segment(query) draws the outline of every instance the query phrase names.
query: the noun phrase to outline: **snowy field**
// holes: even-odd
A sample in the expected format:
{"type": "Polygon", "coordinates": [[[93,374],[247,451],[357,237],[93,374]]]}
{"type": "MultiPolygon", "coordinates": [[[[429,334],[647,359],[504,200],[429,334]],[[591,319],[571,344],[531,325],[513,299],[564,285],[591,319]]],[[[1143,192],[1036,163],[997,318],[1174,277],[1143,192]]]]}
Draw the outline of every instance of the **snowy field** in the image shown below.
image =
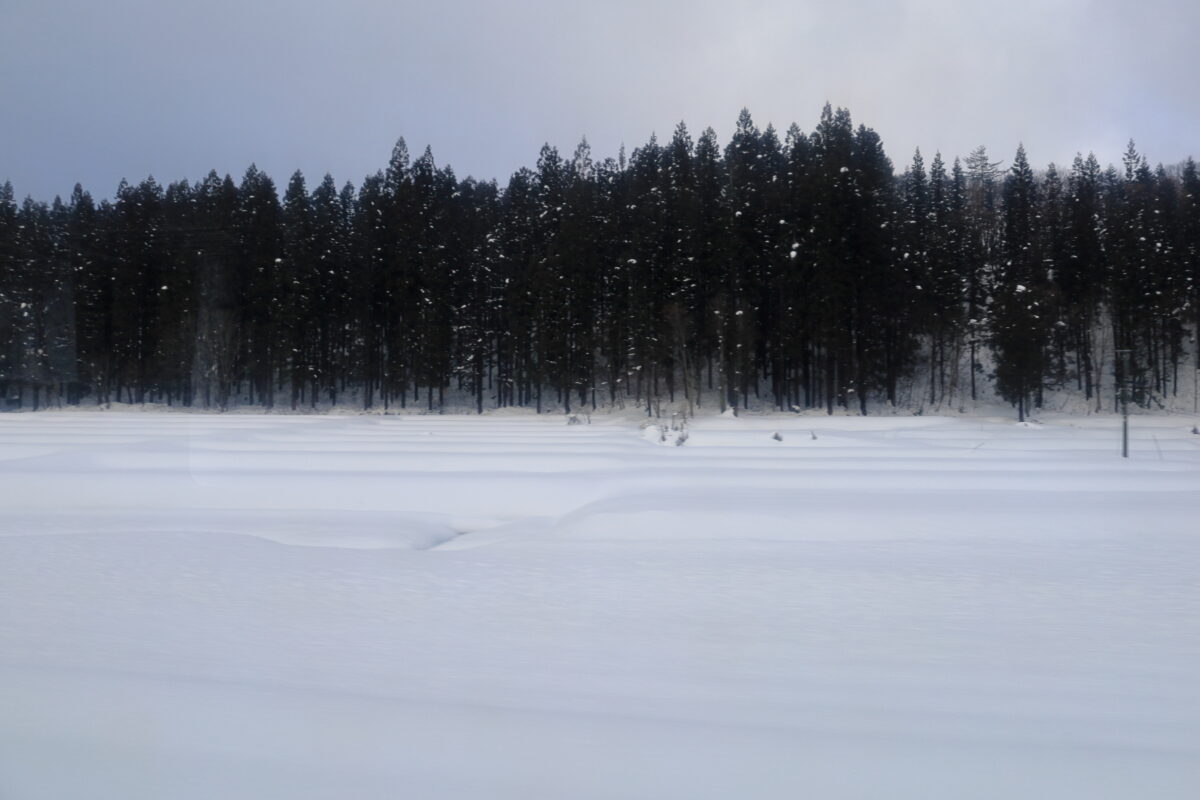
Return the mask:
{"type": "Polygon", "coordinates": [[[0,799],[75,800],[477,798],[481,800],[901,798],[1193,799],[1200,796],[1200,442],[1190,417],[1134,418],[1133,458],[1119,458],[1119,418],[1058,418],[1023,427],[1001,419],[772,417],[700,420],[678,448],[622,419],[567,426],[561,417],[313,417],[69,412],[0,416],[0,799]]]}

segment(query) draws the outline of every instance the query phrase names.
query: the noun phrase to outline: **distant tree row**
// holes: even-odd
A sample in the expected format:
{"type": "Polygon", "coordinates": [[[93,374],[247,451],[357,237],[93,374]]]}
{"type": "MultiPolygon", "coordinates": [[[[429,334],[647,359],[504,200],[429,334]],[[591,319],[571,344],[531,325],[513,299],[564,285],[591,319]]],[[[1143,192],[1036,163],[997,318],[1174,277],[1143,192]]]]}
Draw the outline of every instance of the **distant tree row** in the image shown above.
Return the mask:
{"type": "Polygon", "coordinates": [[[386,170],[340,188],[328,175],[312,190],[298,171],[280,194],[271,178],[252,166],[239,182],[213,173],[199,182],[121,184],[113,200],[97,203],[78,186],[67,201],[15,203],[10,184],[0,189],[0,397],[10,409],[65,403],[150,402],[219,408],[250,404],[299,408],[352,403],[364,408],[533,407],[540,411],[636,405],[653,414],[663,404],[869,411],[873,403],[915,408],[962,404],[993,388],[1023,418],[1051,391],[1071,389],[1098,407],[1126,380],[1142,405],[1162,403],[1191,378],[1200,305],[1200,179],[1192,159],[1175,169],[1151,168],[1131,143],[1120,170],[1080,156],[1065,173],[1053,165],[1036,175],[1021,147],[1005,170],[981,148],[949,165],[937,154],[927,166],[919,151],[898,177],[877,133],[827,105],[814,132],[759,130],[745,110],[724,150],[710,128],[694,140],[682,123],[666,144],[654,138],[625,158],[594,160],[585,140],[569,159],[546,145],[533,169],[519,169],[503,188],[437,167],[429,149],[413,161],[401,139],[386,170]]]}

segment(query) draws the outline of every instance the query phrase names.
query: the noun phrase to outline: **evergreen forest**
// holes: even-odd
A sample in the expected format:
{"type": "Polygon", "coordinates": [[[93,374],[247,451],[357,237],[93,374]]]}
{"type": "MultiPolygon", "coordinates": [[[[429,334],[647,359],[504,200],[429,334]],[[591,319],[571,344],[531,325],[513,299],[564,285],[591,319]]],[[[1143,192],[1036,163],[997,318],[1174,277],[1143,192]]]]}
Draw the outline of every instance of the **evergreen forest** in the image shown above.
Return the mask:
{"type": "Polygon", "coordinates": [[[0,187],[0,404],[12,410],[71,404],[152,403],[207,408],[485,410],[512,406],[571,413],[598,409],[820,409],[864,414],[895,410],[955,409],[999,397],[1023,420],[1053,393],[1072,393],[1096,410],[1112,410],[1122,384],[1141,407],[1158,408],[1193,390],[1200,311],[1200,179],[1195,162],[1152,166],[1131,141],[1119,167],[1080,154],[1071,165],[1034,167],[1021,146],[999,159],[982,147],[960,159],[916,153],[901,167],[892,164],[876,131],[853,123],[849,111],[826,106],[814,130],[759,128],[745,110],[724,147],[710,127],[694,138],[685,125],[615,158],[595,158],[585,140],[568,156],[549,146],[505,183],[459,178],[428,149],[414,158],[401,139],[385,169],[354,185],[293,174],[283,187],[252,165],[239,180],[213,172],[199,181],[121,183],[112,199],[97,202],[79,185],[67,200],[16,202],[11,184],[0,187]]]}

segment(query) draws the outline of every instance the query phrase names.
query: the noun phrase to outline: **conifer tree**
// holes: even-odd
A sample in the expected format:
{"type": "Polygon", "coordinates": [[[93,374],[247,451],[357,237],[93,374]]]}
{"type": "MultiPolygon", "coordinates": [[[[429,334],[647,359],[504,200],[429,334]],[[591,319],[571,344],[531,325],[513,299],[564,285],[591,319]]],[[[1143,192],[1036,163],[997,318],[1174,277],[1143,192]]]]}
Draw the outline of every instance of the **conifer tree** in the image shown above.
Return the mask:
{"type": "Polygon", "coordinates": [[[1069,178],[1069,212],[1067,222],[1067,260],[1058,272],[1057,289],[1062,297],[1067,313],[1070,337],[1075,355],[1077,388],[1089,399],[1097,396],[1098,379],[1094,349],[1094,329],[1107,283],[1107,271],[1104,242],[1106,230],[1101,199],[1101,168],[1093,153],[1085,159],[1077,154],[1069,178]]]}
{"type": "Polygon", "coordinates": [[[1004,233],[1002,258],[997,266],[991,291],[993,299],[991,337],[996,357],[996,387],[1001,397],[1017,405],[1018,420],[1023,422],[1030,410],[1030,398],[1039,399],[1043,382],[1050,310],[1048,301],[1042,244],[1038,222],[1039,200],[1036,182],[1023,146],[1019,146],[1003,188],[1004,233]]]}

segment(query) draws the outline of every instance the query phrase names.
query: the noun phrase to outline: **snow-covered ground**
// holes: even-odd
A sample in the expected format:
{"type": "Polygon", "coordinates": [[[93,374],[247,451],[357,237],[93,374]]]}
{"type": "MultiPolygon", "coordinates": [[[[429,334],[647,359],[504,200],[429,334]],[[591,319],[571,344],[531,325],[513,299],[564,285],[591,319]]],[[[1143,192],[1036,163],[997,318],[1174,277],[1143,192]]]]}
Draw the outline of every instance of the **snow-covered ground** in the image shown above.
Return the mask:
{"type": "Polygon", "coordinates": [[[617,418],[567,426],[561,417],[313,417],[114,413],[0,415],[0,799],[541,798],[1056,798],[1200,798],[1200,442],[1190,417],[1135,418],[1132,459],[1119,458],[1118,418],[1060,418],[1022,427],[1003,419],[772,417],[700,420],[680,448],[617,418]]]}

